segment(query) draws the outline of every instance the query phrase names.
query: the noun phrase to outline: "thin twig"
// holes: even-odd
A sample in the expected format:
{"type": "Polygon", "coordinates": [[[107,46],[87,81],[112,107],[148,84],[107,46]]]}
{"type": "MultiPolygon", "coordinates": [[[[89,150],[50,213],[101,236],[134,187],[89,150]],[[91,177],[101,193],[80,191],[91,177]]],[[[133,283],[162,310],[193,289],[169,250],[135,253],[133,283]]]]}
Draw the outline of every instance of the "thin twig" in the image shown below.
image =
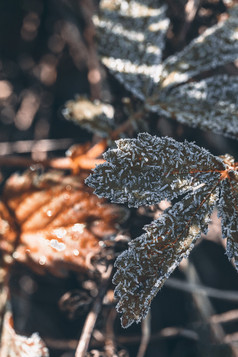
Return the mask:
{"type": "MultiPolygon", "coordinates": [[[[192,330],[179,327],[167,327],[155,333],[150,336],[150,341],[157,341],[163,339],[181,337],[189,339],[194,341],[198,341],[199,337],[197,333],[192,330]]],[[[44,340],[50,348],[59,350],[62,349],[75,350],[77,346],[78,342],[77,340],[61,340],[49,338],[44,338],[44,340]]],[[[117,344],[124,345],[130,345],[137,344],[141,342],[141,335],[116,335],[115,338],[117,344]]],[[[92,341],[92,347],[97,348],[102,347],[105,343],[105,336],[102,336],[102,339],[96,341],[92,341]]]]}
{"type": "MultiPolygon", "coordinates": [[[[218,323],[210,324],[209,319],[214,313],[214,309],[212,304],[208,296],[203,294],[197,294],[194,292],[192,292],[192,296],[194,303],[201,318],[208,326],[210,333],[211,331],[212,340],[218,344],[222,343],[225,337],[225,333],[222,326],[218,323]]],[[[191,261],[187,260],[184,265],[182,263],[180,267],[186,276],[189,283],[200,284],[200,279],[197,273],[196,268],[191,261]]],[[[210,344],[209,336],[205,335],[204,340],[204,348],[206,352],[206,345],[210,344]]]]}
{"type": "Polygon", "coordinates": [[[65,138],[61,139],[53,139],[31,140],[24,140],[12,142],[1,142],[0,145],[0,155],[2,156],[6,155],[10,155],[14,153],[29,153],[33,151],[46,152],[60,150],[64,150],[68,149],[68,147],[72,145],[74,141],[70,138],[65,138]]]}
{"type": "Polygon", "coordinates": [[[213,298],[231,301],[236,302],[238,302],[238,291],[230,291],[228,290],[224,291],[219,289],[208,287],[203,286],[201,285],[188,283],[179,279],[174,278],[170,278],[165,284],[167,287],[180,290],[191,293],[206,295],[213,298]]]}
{"type": "Polygon", "coordinates": [[[146,317],[142,322],[141,326],[142,330],[142,337],[141,341],[137,355],[137,357],[144,357],[145,354],[147,349],[148,344],[150,340],[151,334],[151,312],[149,312],[146,317]]]}
{"type": "Polygon", "coordinates": [[[97,318],[102,307],[103,299],[105,294],[107,290],[108,285],[111,279],[113,267],[111,264],[103,275],[102,277],[102,281],[100,289],[92,308],[87,317],[84,326],[78,345],[76,350],[75,357],[85,357],[94,328],[97,318]]]}
{"type": "MultiPolygon", "coordinates": [[[[151,341],[156,341],[160,339],[170,338],[181,337],[187,338],[195,341],[199,340],[199,336],[198,335],[195,331],[183,328],[177,327],[169,327],[162,329],[156,333],[152,334],[150,340],[151,341]]],[[[141,336],[137,336],[133,335],[135,336],[117,336],[116,339],[119,344],[123,344],[127,345],[132,344],[136,344],[140,342],[141,340],[141,336]]]]}
{"type": "Polygon", "coordinates": [[[94,5],[92,0],[81,0],[80,3],[81,10],[83,14],[85,22],[84,37],[86,41],[88,53],[87,58],[88,74],[88,78],[90,86],[90,90],[92,99],[102,99],[101,76],[101,72],[99,60],[95,43],[96,30],[93,23],[92,18],[95,11],[94,5]]]}
{"type": "Polygon", "coordinates": [[[22,157],[16,156],[10,156],[6,157],[0,157],[0,167],[21,167],[25,168],[38,165],[43,167],[46,168],[61,169],[63,170],[68,169],[72,169],[72,162],[70,158],[58,158],[42,160],[36,160],[29,158],[22,157]]]}
{"type": "Polygon", "coordinates": [[[210,319],[211,323],[215,323],[219,322],[220,323],[227,323],[238,320],[238,309],[234,309],[220,314],[212,315],[210,319]]]}
{"type": "Polygon", "coordinates": [[[105,349],[106,356],[111,357],[115,356],[116,354],[115,333],[114,335],[114,325],[115,319],[117,315],[115,308],[112,308],[109,313],[106,324],[106,328],[105,345],[104,349],[105,349]]]}

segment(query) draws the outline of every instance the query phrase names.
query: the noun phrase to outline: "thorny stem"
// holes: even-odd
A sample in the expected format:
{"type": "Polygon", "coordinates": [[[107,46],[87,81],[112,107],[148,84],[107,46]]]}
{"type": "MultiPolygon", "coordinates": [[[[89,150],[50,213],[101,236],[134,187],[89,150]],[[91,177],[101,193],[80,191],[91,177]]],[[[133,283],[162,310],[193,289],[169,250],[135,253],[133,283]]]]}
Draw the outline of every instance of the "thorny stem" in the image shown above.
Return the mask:
{"type": "Polygon", "coordinates": [[[101,286],[97,297],[96,298],[92,308],[88,315],[86,319],[80,339],[76,350],[75,357],[85,357],[89,344],[95,324],[100,311],[101,310],[104,296],[107,290],[108,284],[110,283],[113,269],[113,265],[110,265],[105,273],[103,274],[102,279],[101,286]]]}

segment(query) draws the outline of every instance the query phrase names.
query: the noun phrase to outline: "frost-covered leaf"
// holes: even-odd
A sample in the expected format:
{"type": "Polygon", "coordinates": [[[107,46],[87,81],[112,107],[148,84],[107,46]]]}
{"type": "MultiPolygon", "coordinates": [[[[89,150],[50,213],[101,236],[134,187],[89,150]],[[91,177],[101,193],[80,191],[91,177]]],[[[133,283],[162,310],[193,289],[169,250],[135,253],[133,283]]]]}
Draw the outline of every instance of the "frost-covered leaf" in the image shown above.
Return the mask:
{"type": "Polygon", "coordinates": [[[3,331],[1,339],[1,343],[0,350],[1,357],[49,357],[49,352],[45,344],[37,333],[32,334],[30,337],[23,336],[16,333],[13,326],[13,319],[11,313],[7,312],[4,319],[3,331]]]}
{"type": "Polygon", "coordinates": [[[136,96],[142,99],[148,94],[155,79],[158,75],[162,56],[162,52],[165,44],[165,35],[168,29],[169,21],[166,15],[166,7],[162,1],[144,0],[102,0],[100,3],[100,14],[94,18],[94,22],[98,29],[99,37],[99,49],[102,55],[103,62],[123,85],[136,96]]]}
{"type": "Polygon", "coordinates": [[[196,240],[201,236],[201,232],[206,233],[210,215],[214,206],[217,196],[216,184],[211,182],[210,186],[198,188],[195,192],[187,194],[186,197],[169,209],[157,220],[145,227],[147,232],[130,243],[130,248],[126,251],[117,259],[116,264],[118,269],[114,277],[114,283],[118,285],[115,290],[115,296],[120,298],[117,308],[119,312],[123,313],[122,320],[122,327],[127,327],[135,321],[138,322],[147,315],[152,300],[169,276],[178,265],[183,258],[188,256],[196,240]]]}
{"type": "Polygon", "coordinates": [[[147,314],[151,301],[166,280],[182,259],[188,255],[196,241],[202,233],[206,234],[211,213],[217,204],[222,220],[223,234],[227,239],[227,254],[229,259],[234,258],[238,270],[238,226],[238,163],[235,163],[233,158],[227,156],[221,157],[214,156],[206,150],[188,142],[181,143],[169,138],[157,138],[145,133],[138,135],[138,139],[126,139],[117,141],[117,149],[109,150],[105,155],[106,163],[97,167],[87,180],[88,185],[95,187],[95,192],[101,196],[109,197],[114,202],[127,202],[132,206],[157,203],[163,199],[172,200],[176,197],[176,202],[161,215],[158,220],[145,227],[146,233],[130,243],[129,249],[120,255],[115,263],[118,269],[113,281],[117,285],[115,293],[120,299],[117,306],[119,312],[123,313],[122,324],[125,328],[134,322],[138,322],[147,314]]]}
{"type": "Polygon", "coordinates": [[[219,214],[222,218],[222,233],[224,238],[228,237],[227,238],[227,255],[229,259],[234,258],[234,262],[238,271],[238,163],[235,164],[233,160],[230,160],[230,167],[236,170],[231,172],[229,177],[225,180],[222,181],[221,185],[219,207],[219,214]]]}
{"type": "Polygon", "coordinates": [[[73,120],[77,124],[86,129],[103,137],[107,137],[110,133],[114,127],[114,109],[110,104],[104,103],[98,100],[92,101],[84,96],[77,96],[75,100],[73,100],[66,102],[65,107],[63,113],[66,119],[73,120]]]}
{"type": "Polygon", "coordinates": [[[117,223],[126,217],[126,211],[118,206],[108,204],[102,199],[98,199],[84,183],[84,176],[65,176],[59,172],[49,172],[41,175],[36,172],[27,172],[22,175],[13,174],[6,183],[2,198],[4,205],[0,211],[0,216],[5,217],[6,231],[0,234],[0,246],[4,254],[13,254],[13,258],[28,265],[40,274],[47,270],[58,276],[65,276],[69,270],[80,270],[93,269],[91,262],[101,251],[100,241],[116,233],[119,228],[117,223]],[[17,228],[17,234],[8,236],[9,226],[13,231],[12,222],[17,228]],[[14,214],[15,222],[10,221],[5,212],[7,209],[14,214]],[[17,243],[13,238],[18,236],[17,243]]]}
{"type": "Polygon", "coordinates": [[[148,108],[161,114],[171,117],[184,124],[194,127],[199,127],[205,130],[211,130],[217,133],[221,133],[230,137],[238,138],[238,76],[216,75],[197,82],[191,82],[172,88],[168,93],[163,91],[155,98],[148,100],[147,105],[148,108]]]}
{"type": "Polygon", "coordinates": [[[226,20],[208,29],[201,35],[194,40],[180,52],[168,58],[163,64],[162,73],[161,75],[159,89],[155,89],[156,93],[160,92],[161,88],[163,88],[188,81],[191,78],[198,74],[218,67],[227,63],[233,62],[238,59],[238,28],[237,24],[238,12],[238,6],[236,6],[230,10],[230,17],[226,20]]]}
{"type": "Polygon", "coordinates": [[[141,205],[148,205],[157,203],[164,199],[171,200],[179,195],[191,189],[191,185],[195,186],[199,184],[212,176],[216,178],[220,176],[214,169],[224,170],[224,166],[221,159],[216,158],[207,151],[192,143],[180,143],[170,138],[162,138],[154,137],[146,133],[140,133],[137,139],[121,139],[116,142],[118,148],[107,151],[104,155],[107,162],[96,167],[92,175],[87,178],[86,183],[94,188],[97,195],[109,198],[114,202],[122,203],[127,202],[129,206],[137,207],[141,205]]]}

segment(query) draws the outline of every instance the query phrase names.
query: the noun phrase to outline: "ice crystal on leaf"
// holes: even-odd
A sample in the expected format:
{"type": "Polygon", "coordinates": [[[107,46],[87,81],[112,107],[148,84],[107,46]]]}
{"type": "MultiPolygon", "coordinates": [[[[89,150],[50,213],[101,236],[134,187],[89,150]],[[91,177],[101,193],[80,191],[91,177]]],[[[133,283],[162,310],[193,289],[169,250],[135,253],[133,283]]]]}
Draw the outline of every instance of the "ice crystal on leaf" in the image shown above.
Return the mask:
{"type": "Polygon", "coordinates": [[[144,101],[145,108],[173,118],[185,124],[233,137],[238,139],[238,123],[237,76],[217,75],[216,70],[227,64],[235,62],[238,58],[238,28],[237,24],[238,6],[231,8],[227,19],[211,27],[195,39],[181,51],[169,57],[163,63],[161,54],[165,43],[165,37],[169,22],[166,16],[166,6],[161,3],[157,4],[150,0],[143,1],[103,0],[100,4],[100,15],[94,19],[99,33],[99,47],[104,65],[106,65],[117,79],[122,82],[127,89],[144,101]],[[195,81],[196,76],[204,77],[204,73],[209,74],[211,78],[195,81]],[[216,108],[213,107],[216,99],[216,108]]]}
{"type": "Polygon", "coordinates": [[[97,195],[108,197],[114,202],[122,203],[126,202],[131,206],[150,205],[165,199],[172,200],[176,198],[176,203],[169,208],[155,221],[145,227],[146,232],[130,243],[129,249],[120,255],[116,261],[117,271],[114,277],[114,283],[118,285],[115,290],[115,295],[120,298],[117,307],[119,312],[122,312],[122,324],[125,328],[134,322],[138,322],[147,314],[151,301],[166,280],[183,258],[188,256],[196,240],[200,237],[202,233],[206,234],[211,213],[216,205],[222,218],[223,234],[227,239],[227,254],[229,259],[234,258],[238,267],[238,166],[231,157],[218,157],[214,156],[206,150],[188,142],[181,143],[167,137],[159,138],[146,133],[138,134],[138,139],[122,139],[117,141],[117,148],[109,150],[104,156],[107,162],[96,167],[93,173],[87,179],[87,183],[94,188],[97,195]]]}

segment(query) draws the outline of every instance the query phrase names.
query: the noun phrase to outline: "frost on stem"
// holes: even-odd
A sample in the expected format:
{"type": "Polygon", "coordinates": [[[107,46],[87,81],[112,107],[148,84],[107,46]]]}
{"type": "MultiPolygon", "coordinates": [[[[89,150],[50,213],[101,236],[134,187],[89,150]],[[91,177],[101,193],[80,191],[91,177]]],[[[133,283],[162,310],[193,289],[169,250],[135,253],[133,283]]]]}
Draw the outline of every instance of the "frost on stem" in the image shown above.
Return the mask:
{"type": "Polygon", "coordinates": [[[163,5],[161,0],[155,3],[153,0],[135,1],[131,0],[102,0],[100,3],[100,15],[94,17],[94,23],[98,30],[98,35],[99,49],[102,54],[102,61],[125,87],[129,90],[136,96],[142,99],[148,94],[155,77],[158,73],[160,66],[162,56],[162,52],[165,44],[165,36],[170,22],[166,16],[166,11],[167,7],[163,5]]]}
{"type": "Polygon", "coordinates": [[[115,202],[128,203],[128,205],[137,207],[141,205],[157,203],[166,198],[170,200],[177,198],[176,203],[165,211],[159,219],[144,227],[146,232],[130,243],[129,249],[121,254],[116,261],[117,271],[114,277],[114,282],[117,286],[114,293],[119,299],[117,310],[122,313],[122,326],[127,327],[135,321],[139,322],[147,314],[151,301],[166,280],[183,258],[188,256],[196,240],[200,237],[202,233],[206,234],[211,213],[217,204],[222,220],[223,234],[227,239],[227,254],[230,259],[234,257],[237,267],[238,249],[238,229],[237,225],[238,217],[238,166],[231,157],[215,157],[206,150],[188,142],[180,143],[170,138],[160,138],[144,133],[138,135],[138,139],[124,139],[117,141],[117,149],[109,150],[105,155],[106,163],[96,167],[93,173],[86,180],[89,185],[95,188],[95,194],[109,198],[115,202]]]}

